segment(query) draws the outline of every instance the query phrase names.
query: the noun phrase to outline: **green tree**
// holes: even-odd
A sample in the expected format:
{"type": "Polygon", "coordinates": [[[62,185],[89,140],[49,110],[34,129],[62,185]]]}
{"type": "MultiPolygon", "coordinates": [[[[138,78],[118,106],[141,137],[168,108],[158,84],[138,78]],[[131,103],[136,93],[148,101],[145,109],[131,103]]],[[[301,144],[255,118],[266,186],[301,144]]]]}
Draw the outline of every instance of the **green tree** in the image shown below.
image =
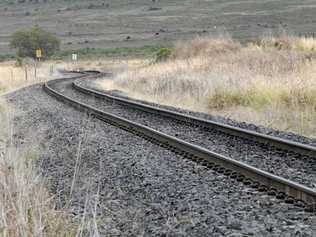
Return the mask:
{"type": "Polygon", "coordinates": [[[17,50],[17,55],[20,57],[30,57],[35,58],[37,49],[42,49],[42,57],[47,57],[51,55],[55,52],[59,50],[60,46],[60,40],[53,34],[42,29],[38,27],[33,27],[28,30],[21,30],[14,33],[11,37],[10,46],[17,50]]]}

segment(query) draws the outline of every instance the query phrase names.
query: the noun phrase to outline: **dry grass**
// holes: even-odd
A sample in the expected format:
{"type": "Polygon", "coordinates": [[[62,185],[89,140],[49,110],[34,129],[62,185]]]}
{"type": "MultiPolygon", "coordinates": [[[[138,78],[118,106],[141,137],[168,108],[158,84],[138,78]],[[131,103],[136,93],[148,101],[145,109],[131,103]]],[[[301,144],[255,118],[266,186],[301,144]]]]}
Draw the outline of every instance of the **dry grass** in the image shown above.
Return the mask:
{"type": "MultiPolygon", "coordinates": [[[[77,236],[100,236],[98,232],[98,217],[96,213],[97,202],[99,193],[91,192],[89,182],[85,188],[86,193],[83,192],[78,195],[85,195],[84,212],[76,217],[71,214],[72,208],[71,204],[73,199],[72,190],[78,178],[79,164],[75,164],[74,172],[70,194],[66,200],[67,205],[62,209],[57,209],[55,205],[55,199],[53,194],[49,193],[46,187],[47,184],[44,177],[39,174],[36,164],[37,162],[39,149],[36,143],[27,145],[27,150],[23,150],[13,144],[12,127],[10,116],[8,111],[10,107],[1,99],[0,104],[1,133],[0,131],[0,237],[7,237],[52,236],[72,237],[77,236]]],[[[76,156],[76,160],[81,159],[81,147],[87,138],[82,135],[78,144],[76,156]]],[[[36,135],[37,142],[40,135],[36,135]]]]}
{"type": "MultiPolygon", "coordinates": [[[[90,232],[89,236],[97,236],[95,229],[95,217],[92,218],[84,215],[75,219],[71,219],[67,210],[56,210],[55,205],[54,196],[47,191],[45,180],[39,173],[35,163],[38,157],[37,141],[27,146],[29,150],[24,150],[11,144],[13,139],[11,134],[13,130],[10,115],[12,107],[6,103],[3,97],[0,97],[0,203],[0,236],[6,237],[35,236],[81,236],[83,232],[90,232]]],[[[43,62],[39,65],[36,79],[34,73],[34,66],[28,65],[28,80],[25,79],[25,67],[17,67],[14,62],[9,62],[0,64],[0,83],[1,93],[8,93],[25,86],[64,76],[57,71],[60,70],[71,70],[103,67],[105,63],[85,61],[76,63],[58,62],[43,62]]]]}
{"type": "Polygon", "coordinates": [[[11,132],[12,128],[8,114],[9,107],[5,102],[1,101],[0,106],[1,125],[0,142],[0,232],[0,236],[16,237],[25,236],[75,236],[75,227],[71,222],[68,216],[62,211],[55,210],[54,203],[51,195],[47,192],[43,178],[37,174],[34,163],[37,157],[36,153],[30,150],[26,152],[17,149],[11,144],[12,138],[11,132]]]}
{"type": "Polygon", "coordinates": [[[20,88],[40,82],[48,80],[60,76],[60,74],[58,71],[59,67],[54,62],[42,63],[37,65],[37,69],[35,73],[35,68],[34,64],[24,65],[20,67],[16,66],[14,62],[0,63],[0,93],[10,92],[20,88]]]}
{"type": "Polygon", "coordinates": [[[17,66],[16,62],[12,61],[8,62],[0,63],[0,94],[8,93],[30,85],[58,78],[64,76],[59,71],[68,70],[72,70],[88,68],[93,64],[89,62],[79,62],[75,64],[70,62],[54,61],[48,61],[42,62],[35,64],[35,62],[29,60],[21,66],[17,66]]]}
{"type": "Polygon", "coordinates": [[[65,70],[98,70],[110,72],[120,72],[124,71],[129,68],[133,68],[136,66],[142,65],[147,61],[136,59],[116,59],[112,60],[108,59],[106,60],[84,60],[76,62],[68,61],[49,61],[38,63],[36,73],[35,75],[35,66],[34,62],[30,62],[21,66],[16,66],[16,62],[10,62],[0,63],[0,94],[8,93],[33,84],[46,81],[65,76],[59,72],[65,70]]]}
{"type": "Polygon", "coordinates": [[[103,81],[100,86],[105,89],[116,89],[123,90],[130,96],[177,107],[227,116],[234,119],[294,132],[315,137],[316,131],[316,40],[312,39],[286,36],[277,38],[267,37],[243,47],[238,43],[227,37],[213,38],[198,38],[189,42],[179,43],[175,46],[175,51],[171,59],[165,62],[134,69],[118,74],[114,81],[103,81]]]}
{"type": "Polygon", "coordinates": [[[138,58],[133,59],[125,58],[120,59],[118,58],[112,59],[108,58],[110,59],[90,60],[84,60],[73,63],[68,63],[66,69],[69,70],[76,70],[80,69],[99,70],[105,72],[118,73],[123,72],[129,69],[132,69],[146,66],[147,64],[151,62],[149,59],[136,59],[138,58]]]}

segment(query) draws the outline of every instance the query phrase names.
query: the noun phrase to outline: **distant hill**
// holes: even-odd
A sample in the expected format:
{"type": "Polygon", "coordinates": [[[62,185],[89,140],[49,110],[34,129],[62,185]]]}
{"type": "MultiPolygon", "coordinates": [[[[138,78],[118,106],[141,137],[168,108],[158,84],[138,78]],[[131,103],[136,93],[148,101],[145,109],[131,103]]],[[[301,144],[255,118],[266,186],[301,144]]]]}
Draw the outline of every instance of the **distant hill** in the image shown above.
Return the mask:
{"type": "Polygon", "coordinates": [[[187,39],[197,35],[207,35],[224,29],[237,38],[244,40],[255,37],[269,30],[276,31],[281,28],[298,33],[309,33],[316,32],[316,2],[312,0],[262,0],[244,1],[196,0],[192,1],[184,0],[93,0],[86,1],[77,0],[1,0],[0,5],[0,54],[10,53],[8,45],[10,35],[18,29],[23,29],[37,24],[45,29],[56,33],[62,40],[62,48],[67,49],[94,47],[110,48],[117,47],[132,47],[146,45],[167,44],[178,39],[187,39]]]}

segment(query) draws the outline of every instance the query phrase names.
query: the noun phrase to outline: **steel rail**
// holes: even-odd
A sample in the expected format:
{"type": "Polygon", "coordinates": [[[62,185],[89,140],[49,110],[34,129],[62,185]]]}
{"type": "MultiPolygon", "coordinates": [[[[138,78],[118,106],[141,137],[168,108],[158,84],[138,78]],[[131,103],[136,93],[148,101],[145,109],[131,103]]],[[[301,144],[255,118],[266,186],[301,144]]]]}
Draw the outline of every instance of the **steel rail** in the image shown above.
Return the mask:
{"type": "Polygon", "coordinates": [[[185,157],[198,161],[210,168],[236,179],[246,184],[257,184],[252,187],[256,187],[260,191],[276,191],[284,199],[286,195],[289,200],[293,199],[303,201],[306,205],[306,210],[314,211],[316,200],[316,191],[307,187],[286,179],[261,170],[254,167],[208,150],[204,148],[187,142],[177,138],[163,133],[148,127],[109,113],[100,110],[84,103],[79,102],[71,98],[60,93],[50,86],[57,82],[61,79],[47,82],[43,85],[43,89],[49,94],[59,100],[81,111],[88,113],[95,118],[123,129],[159,145],[185,157]]]}
{"type": "Polygon", "coordinates": [[[122,98],[81,86],[78,82],[73,82],[73,87],[77,90],[83,93],[92,95],[92,96],[105,99],[109,99],[121,104],[143,111],[174,119],[180,121],[198,125],[204,127],[211,129],[215,129],[224,133],[244,138],[249,140],[256,141],[262,144],[266,144],[274,146],[283,149],[316,158],[316,147],[285,139],[252,131],[217,122],[200,118],[182,113],[176,112],[161,108],[137,102],[122,98]]]}

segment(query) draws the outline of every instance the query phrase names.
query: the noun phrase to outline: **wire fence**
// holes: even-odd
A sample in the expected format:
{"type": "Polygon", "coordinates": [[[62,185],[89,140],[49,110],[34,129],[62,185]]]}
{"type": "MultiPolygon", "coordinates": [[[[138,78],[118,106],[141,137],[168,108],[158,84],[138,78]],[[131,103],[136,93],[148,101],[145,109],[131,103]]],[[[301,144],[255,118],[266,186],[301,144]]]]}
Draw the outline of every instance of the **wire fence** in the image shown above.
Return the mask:
{"type": "Polygon", "coordinates": [[[306,33],[299,33],[298,36],[300,37],[311,38],[315,39],[316,37],[316,33],[314,32],[308,32],[306,33]]]}

